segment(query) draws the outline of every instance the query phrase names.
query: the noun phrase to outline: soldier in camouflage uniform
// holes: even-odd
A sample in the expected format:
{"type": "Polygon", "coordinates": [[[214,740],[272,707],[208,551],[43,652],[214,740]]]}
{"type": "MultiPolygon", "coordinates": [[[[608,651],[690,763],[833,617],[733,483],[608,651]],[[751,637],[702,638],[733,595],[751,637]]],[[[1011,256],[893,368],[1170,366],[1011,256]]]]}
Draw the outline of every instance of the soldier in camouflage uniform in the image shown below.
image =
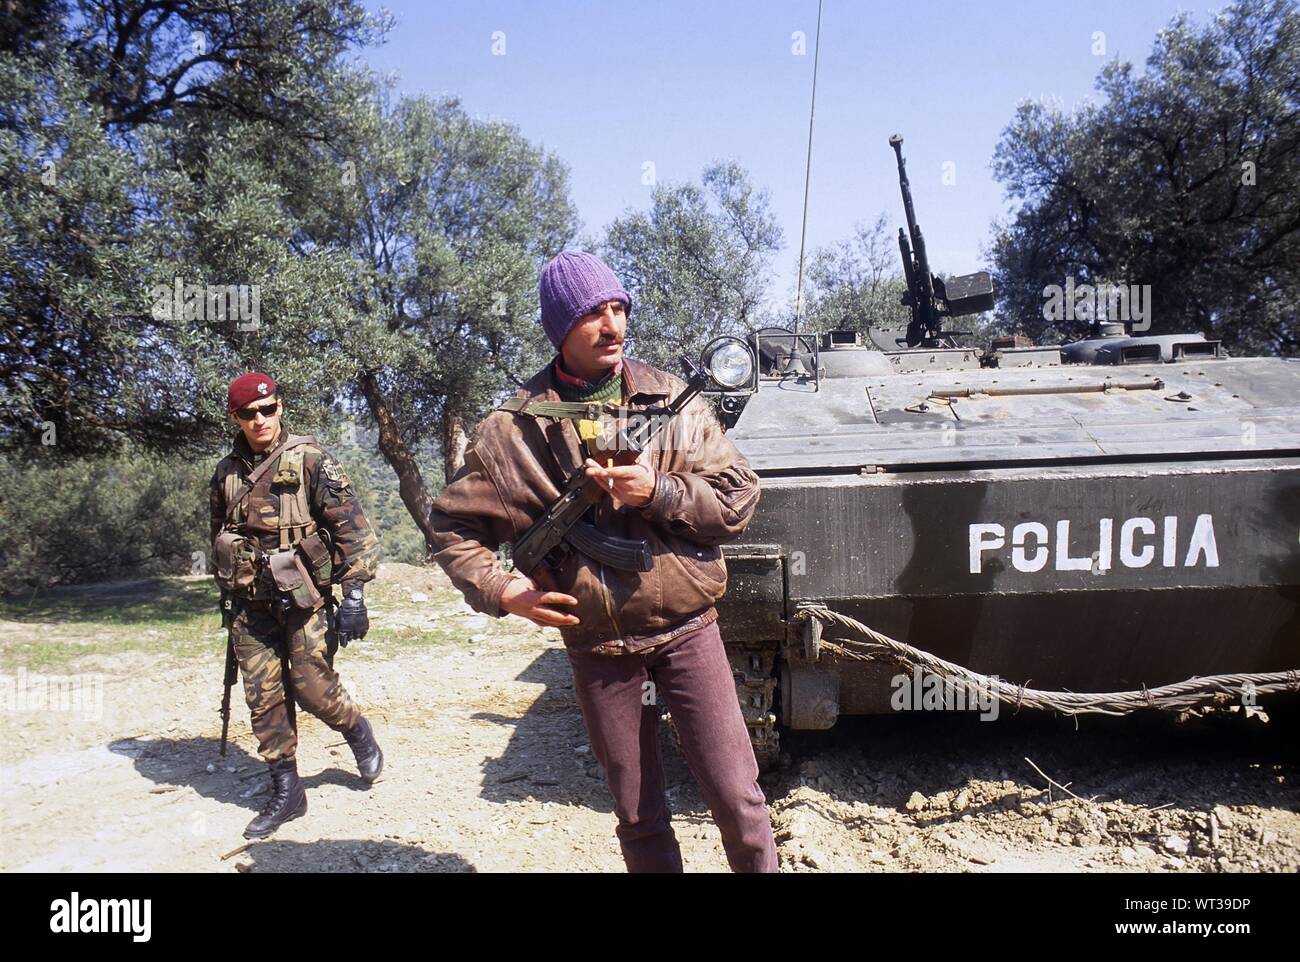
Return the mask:
{"type": "Polygon", "coordinates": [[[281,406],[273,379],[257,371],[235,379],[228,388],[228,409],[239,430],[232,453],[219,463],[210,484],[211,531],[217,580],[232,604],[233,643],[261,756],[270,766],[274,791],[264,808],[245,830],[245,837],[265,837],[285,821],[305,815],[307,803],[295,760],[297,737],[292,705],[297,704],[343,735],[355,754],[362,779],[371,784],[382,771],[383,757],[371,728],[333,670],[333,645],[364,637],[369,626],[362,585],[374,577],[380,556],[379,542],[340,463],[312,438],[291,435],[281,422],[281,406]],[[329,633],[332,582],[342,583],[344,599],[336,615],[336,632],[329,633]]]}

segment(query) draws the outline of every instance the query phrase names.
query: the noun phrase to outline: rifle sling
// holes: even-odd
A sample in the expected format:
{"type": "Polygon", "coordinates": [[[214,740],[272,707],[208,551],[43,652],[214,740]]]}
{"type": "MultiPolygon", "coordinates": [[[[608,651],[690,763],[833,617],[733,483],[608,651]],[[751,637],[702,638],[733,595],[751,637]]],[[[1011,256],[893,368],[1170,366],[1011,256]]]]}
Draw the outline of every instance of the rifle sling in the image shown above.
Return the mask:
{"type": "Polygon", "coordinates": [[[540,417],[596,420],[604,413],[616,414],[621,406],[599,402],[556,402],[531,399],[521,396],[515,396],[504,402],[497,409],[536,418],[540,417]]]}

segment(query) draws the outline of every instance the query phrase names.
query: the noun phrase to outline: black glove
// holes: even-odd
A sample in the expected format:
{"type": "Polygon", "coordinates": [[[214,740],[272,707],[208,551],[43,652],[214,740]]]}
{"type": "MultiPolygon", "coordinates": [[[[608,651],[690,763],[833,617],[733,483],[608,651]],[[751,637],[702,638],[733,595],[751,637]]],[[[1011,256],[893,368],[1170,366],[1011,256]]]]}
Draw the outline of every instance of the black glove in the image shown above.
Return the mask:
{"type": "Polygon", "coordinates": [[[345,588],[343,600],[338,609],[336,617],[337,636],[340,647],[346,648],[350,641],[364,638],[369,629],[368,613],[363,598],[362,588],[358,585],[345,588]]]}

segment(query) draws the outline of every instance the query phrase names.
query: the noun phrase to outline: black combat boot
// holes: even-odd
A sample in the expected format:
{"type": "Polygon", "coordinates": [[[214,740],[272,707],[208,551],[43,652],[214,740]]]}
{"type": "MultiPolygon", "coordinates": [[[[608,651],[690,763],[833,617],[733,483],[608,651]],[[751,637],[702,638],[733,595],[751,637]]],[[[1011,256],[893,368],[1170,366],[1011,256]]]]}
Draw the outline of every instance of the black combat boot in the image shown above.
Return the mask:
{"type": "Polygon", "coordinates": [[[352,728],[343,730],[342,734],[354,753],[361,778],[369,784],[374,782],[382,772],[384,759],[383,754],[375,739],[370,723],[362,716],[352,728]]]}
{"type": "Polygon", "coordinates": [[[304,815],[307,810],[307,798],[296,768],[296,759],[291,758],[269,763],[273,784],[273,789],[271,797],[258,815],[249,823],[244,832],[245,838],[261,838],[272,834],[281,824],[304,815]]]}

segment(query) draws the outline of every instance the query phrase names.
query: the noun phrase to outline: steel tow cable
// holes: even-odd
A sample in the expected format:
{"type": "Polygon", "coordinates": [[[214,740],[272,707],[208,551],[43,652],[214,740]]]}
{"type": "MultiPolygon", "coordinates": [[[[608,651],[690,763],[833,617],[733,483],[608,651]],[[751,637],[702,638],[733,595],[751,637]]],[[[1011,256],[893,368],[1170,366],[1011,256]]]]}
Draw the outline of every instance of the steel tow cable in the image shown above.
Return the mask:
{"type": "Polygon", "coordinates": [[[971,670],[880,633],[847,616],[820,605],[802,605],[794,614],[790,623],[801,624],[814,617],[827,628],[839,628],[851,636],[832,641],[823,636],[820,647],[831,653],[850,660],[869,661],[886,657],[908,668],[920,667],[934,675],[971,688],[987,691],[1003,702],[1015,706],[1059,711],[1066,714],[1095,714],[1122,715],[1144,709],[1179,710],[1227,695],[1239,700],[1245,695],[1300,691],[1300,670],[1195,677],[1173,684],[1133,691],[1086,693],[1032,689],[971,670]]]}

